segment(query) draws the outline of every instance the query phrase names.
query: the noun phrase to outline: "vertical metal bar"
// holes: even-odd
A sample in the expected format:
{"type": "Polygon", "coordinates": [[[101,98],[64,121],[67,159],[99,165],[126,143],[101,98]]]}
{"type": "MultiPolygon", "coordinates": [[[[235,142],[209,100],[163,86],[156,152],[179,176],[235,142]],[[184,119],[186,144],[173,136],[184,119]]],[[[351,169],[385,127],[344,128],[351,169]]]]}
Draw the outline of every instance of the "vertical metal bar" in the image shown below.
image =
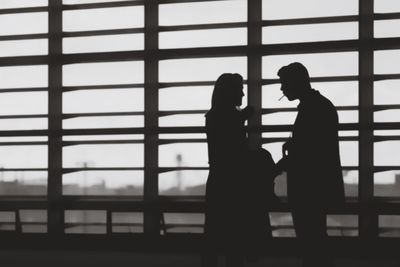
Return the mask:
{"type": "MultiPolygon", "coordinates": [[[[248,80],[248,104],[255,108],[255,114],[250,118],[248,124],[250,128],[259,128],[262,122],[261,118],[262,102],[262,58],[259,52],[262,44],[262,0],[248,0],[248,50],[247,54],[248,60],[247,64],[248,80]]],[[[262,141],[262,136],[261,132],[249,132],[249,138],[250,146],[253,148],[257,148],[261,147],[262,141]]]]}
{"type": "Polygon", "coordinates": [[[106,209],[106,223],[107,235],[112,235],[112,211],[108,209],[107,211],[106,209]]]}
{"type": "MultiPolygon", "coordinates": [[[[144,195],[145,207],[152,207],[157,200],[158,196],[158,147],[159,143],[157,130],[158,128],[158,0],[146,0],[145,3],[145,89],[144,95],[145,99],[145,126],[144,149],[144,158],[145,162],[144,175],[144,195]]],[[[160,232],[159,215],[154,209],[145,209],[144,216],[144,234],[151,236],[158,236],[160,232]]]]}
{"type": "Polygon", "coordinates": [[[49,2],[49,56],[48,77],[49,81],[48,100],[48,105],[49,119],[48,124],[49,130],[48,153],[48,199],[49,203],[48,220],[49,225],[48,230],[50,235],[62,234],[63,230],[64,215],[63,210],[56,204],[61,202],[62,194],[62,136],[61,132],[62,128],[62,64],[60,58],[62,54],[62,0],[53,0],[49,2]]]}
{"type": "Polygon", "coordinates": [[[50,235],[62,234],[63,230],[64,215],[63,211],[58,204],[61,202],[62,196],[62,136],[61,132],[62,128],[62,64],[60,59],[62,54],[62,0],[53,0],[49,2],[49,56],[48,77],[49,81],[48,100],[48,105],[49,119],[48,124],[49,130],[48,153],[48,199],[49,203],[48,220],[49,225],[48,230],[50,235]]]}
{"type": "MultiPolygon", "coordinates": [[[[374,102],[373,97],[373,60],[374,52],[373,48],[374,26],[374,0],[359,0],[359,39],[360,43],[359,54],[359,121],[360,125],[359,134],[359,201],[367,204],[373,200],[374,183],[373,158],[373,149],[374,145],[373,140],[373,130],[372,126],[373,120],[373,106],[374,102]]],[[[377,223],[377,216],[372,214],[361,214],[359,219],[360,237],[372,237],[377,235],[378,226],[377,223]]]]}

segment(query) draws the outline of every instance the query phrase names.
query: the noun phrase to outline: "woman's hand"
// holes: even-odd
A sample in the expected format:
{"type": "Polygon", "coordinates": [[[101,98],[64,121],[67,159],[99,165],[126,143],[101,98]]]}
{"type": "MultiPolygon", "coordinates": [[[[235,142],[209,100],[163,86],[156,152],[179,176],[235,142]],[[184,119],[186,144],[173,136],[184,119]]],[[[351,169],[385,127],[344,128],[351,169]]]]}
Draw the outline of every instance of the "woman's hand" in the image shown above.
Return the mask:
{"type": "Polygon", "coordinates": [[[242,110],[243,118],[246,119],[250,118],[254,113],[255,111],[253,107],[251,106],[247,106],[243,109],[242,110]]]}

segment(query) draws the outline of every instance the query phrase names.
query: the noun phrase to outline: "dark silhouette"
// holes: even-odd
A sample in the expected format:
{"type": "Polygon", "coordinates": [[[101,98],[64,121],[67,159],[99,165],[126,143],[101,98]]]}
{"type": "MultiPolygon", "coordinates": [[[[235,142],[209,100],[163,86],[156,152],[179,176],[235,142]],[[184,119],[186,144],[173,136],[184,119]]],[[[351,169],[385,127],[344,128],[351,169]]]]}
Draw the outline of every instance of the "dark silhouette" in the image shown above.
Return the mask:
{"type": "Polygon", "coordinates": [[[291,101],[299,98],[298,114],[294,124],[292,136],[282,147],[284,157],[277,163],[281,168],[287,171],[288,200],[291,208],[296,235],[303,243],[304,253],[303,266],[328,266],[333,263],[329,260],[322,261],[329,255],[323,245],[327,236],[326,221],[326,209],[344,203],[344,186],[339,152],[338,129],[338,116],[334,105],[317,91],[311,88],[309,75],[307,69],[300,63],[296,62],[283,67],[277,72],[280,78],[282,93],[291,101]]]}
{"type": "Polygon", "coordinates": [[[238,108],[242,103],[243,91],[243,78],[238,74],[222,74],[216,81],[212,97],[212,106],[206,115],[206,127],[209,161],[209,174],[206,186],[206,211],[205,224],[206,250],[202,258],[202,266],[212,267],[217,265],[217,256],[221,251],[226,257],[227,266],[243,266],[244,260],[245,248],[257,242],[257,238],[261,238],[268,235],[269,218],[265,207],[259,207],[263,197],[265,198],[271,179],[266,179],[265,186],[265,192],[257,192],[263,184],[259,174],[251,176],[248,168],[257,168],[268,176],[268,169],[275,166],[268,152],[264,150],[249,152],[247,144],[246,131],[244,125],[245,121],[252,115],[253,110],[250,106],[242,110],[238,108]],[[264,166],[256,163],[261,161],[264,166]]]}

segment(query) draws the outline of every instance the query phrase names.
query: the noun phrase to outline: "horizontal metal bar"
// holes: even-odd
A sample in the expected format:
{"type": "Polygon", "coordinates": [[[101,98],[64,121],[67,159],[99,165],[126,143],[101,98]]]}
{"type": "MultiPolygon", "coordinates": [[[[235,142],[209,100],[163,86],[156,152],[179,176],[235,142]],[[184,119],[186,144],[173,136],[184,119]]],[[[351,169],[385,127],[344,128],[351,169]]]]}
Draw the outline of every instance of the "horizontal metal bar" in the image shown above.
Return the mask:
{"type": "Polygon", "coordinates": [[[74,10],[87,9],[106,8],[120,7],[137,6],[144,5],[144,0],[136,0],[132,1],[122,1],[112,2],[98,3],[78,4],[67,5],[65,4],[62,6],[63,10],[74,10]]]}
{"type": "Polygon", "coordinates": [[[64,146],[83,145],[92,145],[111,144],[143,144],[144,140],[87,140],[84,141],[63,141],[62,144],[64,146]]]}
{"type": "Polygon", "coordinates": [[[396,105],[374,105],[373,107],[374,111],[381,111],[393,109],[400,109],[400,104],[396,105]]]}
{"type": "Polygon", "coordinates": [[[382,172],[394,170],[400,170],[400,166],[374,166],[374,172],[382,172]]]}
{"type": "Polygon", "coordinates": [[[63,32],[62,35],[64,38],[83,37],[97,36],[112,35],[131,34],[144,33],[144,28],[130,28],[126,29],[117,29],[103,30],[83,31],[67,32],[63,32]]]}
{"type": "Polygon", "coordinates": [[[3,93],[13,93],[30,92],[39,92],[48,91],[48,88],[46,87],[39,87],[37,88],[10,88],[0,89],[0,94],[3,93]]]}
{"type": "Polygon", "coordinates": [[[2,172],[6,172],[23,171],[45,171],[49,170],[46,168],[0,168],[0,171],[2,172]]]}
{"type": "Polygon", "coordinates": [[[158,30],[161,32],[181,31],[196,30],[207,30],[218,29],[239,28],[243,28],[248,26],[248,22],[233,22],[229,23],[215,23],[205,24],[187,25],[167,26],[159,26],[158,30]]]}
{"type": "Polygon", "coordinates": [[[387,135],[375,135],[374,138],[374,142],[392,141],[400,141],[400,135],[394,136],[396,135],[385,136],[387,135]]]}
{"type": "MultiPolygon", "coordinates": [[[[280,142],[285,142],[290,138],[286,137],[265,137],[261,139],[263,144],[269,143],[280,142]]],[[[359,137],[357,136],[340,136],[339,139],[339,141],[358,141],[359,139],[359,137]]]]}
{"type": "MultiPolygon", "coordinates": [[[[166,4],[183,3],[188,3],[199,2],[199,0],[159,0],[159,4],[166,4]]],[[[201,0],[201,2],[210,2],[227,1],[232,1],[230,0],[201,0]]]]}
{"type": "Polygon", "coordinates": [[[174,171],[193,170],[207,170],[210,168],[206,167],[159,167],[158,169],[159,173],[162,173],[174,171]]]}
{"type": "MultiPolygon", "coordinates": [[[[312,77],[311,76],[310,81],[315,83],[320,82],[335,82],[354,81],[358,81],[359,77],[360,76],[351,75],[353,76],[336,76],[316,77],[312,77]]],[[[261,84],[266,85],[279,84],[280,82],[279,78],[275,79],[263,79],[261,84]]]]}
{"type": "MultiPolygon", "coordinates": [[[[48,145],[48,142],[46,141],[29,141],[25,142],[0,142],[0,146],[29,146],[44,145],[48,145]]],[[[1,167],[0,169],[1,171],[1,167]]]]}
{"type": "Polygon", "coordinates": [[[204,114],[209,110],[176,110],[174,111],[159,111],[158,115],[161,117],[166,116],[177,115],[194,114],[204,114]]]}
{"type": "Polygon", "coordinates": [[[225,57],[246,56],[247,50],[248,48],[245,46],[230,46],[228,47],[220,47],[186,48],[164,49],[160,49],[158,55],[160,60],[172,59],[191,58],[214,57],[225,57]]]}
{"type": "MultiPolygon", "coordinates": [[[[399,37],[395,37],[393,38],[380,38],[374,39],[372,44],[375,50],[385,50],[400,49],[400,39],[399,37]]],[[[364,44],[365,45],[370,45],[369,41],[368,43],[364,44]]]]}
{"type": "Polygon", "coordinates": [[[165,82],[159,83],[159,88],[161,89],[171,87],[183,87],[202,86],[213,86],[215,83],[215,81],[191,81],[189,82],[165,82]]]}
{"type": "Polygon", "coordinates": [[[81,90],[93,90],[112,89],[135,89],[139,88],[142,89],[144,88],[144,84],[142,83],[138,84],[118,84],[100,85],[96,85],[76,86],[63,86],[62,90],[65,92],[81,90]]]}
{"type": "Polygon", "coordinates": [[[27,114],[23,115],[0,115],[0,119],[19,119],[36,118],[46,118],[49,116],[46,114],[27,114]]]}
{"type": "Polygon", "coordinates": [[[5,137],[25,136],[44,136],[48,135],[49,131],[47,130],[0,130],[0,136],[5,137]]]}
{"type": "Polygon", "coordinates": [[[266,20],[262,21],[262,26],[284,26],[289,25],[310,24],[332,23],[349,22],[357,22],[360,16],[356,15],[349,15],[347,16],[342,16],[324,17],[306,18],[288,19],[270,20],[266,20]]]}
{"type": "Polygon", "coordinates": [[[20,40],[37,39],[44,39],[49,37],[48,33],[37,33],[35,34],[26,34],[10,35],[6,35],[0,36],[0,41],[20,40]]]}
{"type": "MultiPolygon", "coordinates": [[[[132,128],[134,127],[130,128],[106,128],[86,129],[66,129],[62,131],[63,136],[64,135],[99,135],[118,134],[143,134],[144,132],[144,128],[140,127],[132,128]]],[[[156,132],[154,129],[154,133],[156,134],[156,132]]],[[[0,133],[1,135],[1,130],[0,133]]]]}
{"type": "MultiPolygon", "coordinates": [[[[299,110],[295,107],[291,108],[266,108],[262,109],[262,113],[263,115],[268,114],[280,112],[296,112],[299,110]]],[[[351,111],[358,110],[358,106],[335,106],[336,110],[341,111],[351,111]]]]}
{"type": "Polygon", "coordinates": [[[63,63],[66,64],[83,63],[102,62],[125,61],[139,61],[144,60],[144,51],[124,51],[122,52],[114,52],[92,53],[70,54],[63,55],[63,63]]]}
{"type": "Polygon", "coordinates": [[[138,111],[136,112],[107,112],[89,113],[69,113],[63,114],[63,119],[68,119],[80,117],[95,117],[114,116],[133,116],[144,115],[144,111],[138,111]]]}
{"type": "Polygon", "coordinates": [[[144,167],[83,167],[81,168],[63,168],[63,174],[71,173],[75,172],[88,171],[131,171],[144,170],[144,167]]]}
{"type": "Polygon", "coordinates": [[[400,14],[399,12],[396,12],[392,13],[375,13],[374,16],[374,20],[385,20],[400,19],[400,14]]]}
{"type": "Polygon", "coordinates": [[[400,79],[400,74],[376,74],[378,75],[374,75],[374,81],[391,80],[396,79],[400,79]]]}
{"type": "Polygon", "coordinates": [[[0,9],[0,15],[9,14],[29,13],[40,12],[48,12],[49,9],[48,6],[37,6],[35,7],[30,7],[14,8],[0,9]]]}
{"type": "Polygon", "coordinates": [[[7,57],[0,57],[0,66],[14,66],[33,65],[44,65],[48,64],[49,56],[47,55],[39,55],[37,56],[27,56],[7,57]]]}
{"type": "Polygon", "coordinates": [[[187,139],[159,139],[159,145],[171,144],[178,143],[206,143],[207,141],[207,139],[194,138],[190,139],[189,138],[187,139]]]}

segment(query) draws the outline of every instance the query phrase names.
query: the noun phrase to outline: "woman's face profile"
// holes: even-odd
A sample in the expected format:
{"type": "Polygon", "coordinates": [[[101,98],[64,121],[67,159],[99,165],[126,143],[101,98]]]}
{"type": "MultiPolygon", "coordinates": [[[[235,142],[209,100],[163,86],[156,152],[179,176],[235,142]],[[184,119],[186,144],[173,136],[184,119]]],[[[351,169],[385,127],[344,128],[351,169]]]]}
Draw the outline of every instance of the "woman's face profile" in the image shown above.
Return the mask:
{"type": "Polygon", "coordinates": [[[243,86],[242,84],[238,84],[237,88],[235,88],[235,106],[241,106],[242,104],[242,99],[244,95],[243,90],[243,86]]]}

